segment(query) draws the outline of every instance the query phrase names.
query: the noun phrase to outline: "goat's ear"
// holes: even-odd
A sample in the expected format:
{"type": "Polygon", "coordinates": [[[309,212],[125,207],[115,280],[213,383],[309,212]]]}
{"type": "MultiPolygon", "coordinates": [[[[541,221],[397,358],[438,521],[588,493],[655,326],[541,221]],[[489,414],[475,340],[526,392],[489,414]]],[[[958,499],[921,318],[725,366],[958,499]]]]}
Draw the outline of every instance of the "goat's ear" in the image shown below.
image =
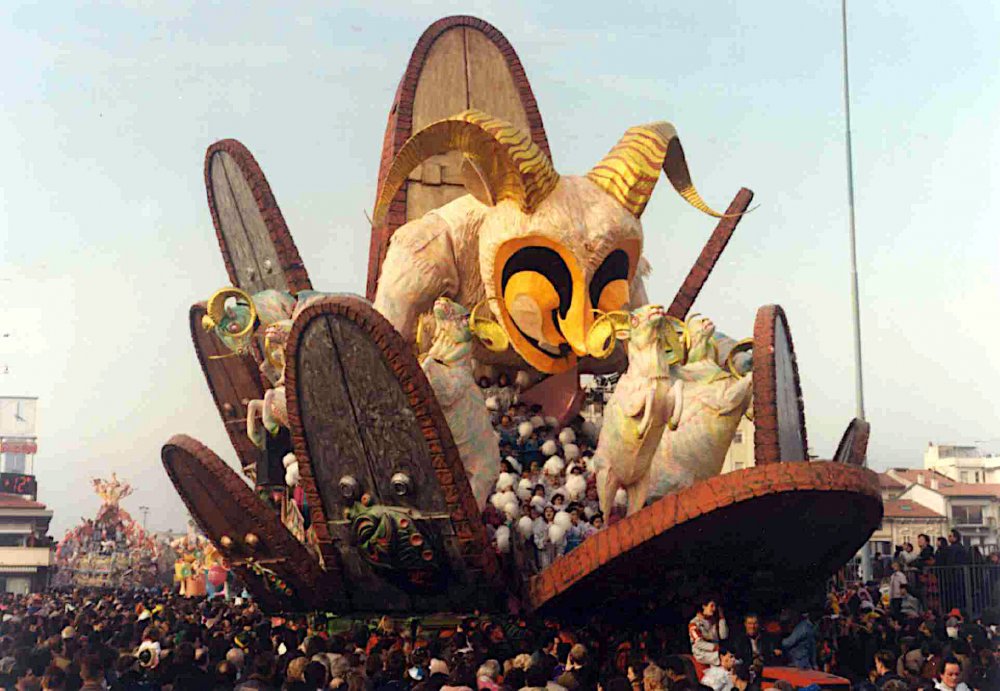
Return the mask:
{"type": "Polygon", "coordinates": [[[463,156],[460,172],[463,184],[467,191],[480,202],[488,206],[494,206],[496,202],[496,196],[487,179],[478,165],[467,156],[463,156]]]}

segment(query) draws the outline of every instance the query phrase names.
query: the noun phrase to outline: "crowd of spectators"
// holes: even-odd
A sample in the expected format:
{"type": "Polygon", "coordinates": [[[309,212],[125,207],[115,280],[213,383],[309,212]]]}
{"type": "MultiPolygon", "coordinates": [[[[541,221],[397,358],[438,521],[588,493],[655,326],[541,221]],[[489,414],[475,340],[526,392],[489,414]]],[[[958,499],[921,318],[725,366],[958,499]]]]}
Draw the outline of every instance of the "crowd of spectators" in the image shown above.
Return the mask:
{"type": "Polygon", "coordinates": [[[171,593],[90,592],[78,591],[29,596],[5,596],[0,603],[0,689],[70,691],[78,689],[215,691],[225,690],[462,691],[751,691],[772,687],[792,691],[797,687],[768,675],[768,667],[813,669],[846,678],[858,691],[907,691],[927,689],[985,691],[1000,689],[1000,632],[991,614],[974,621],[958,612],[906,621],[891,613],[868,588],[831,593],[825,609],[801,614],[788,609],[774,619],[747,613],[729,621],[715,599],[703,598],[687,628],[660,623],[654,618],[627,626],[594,618],[585,625],[565,626],[554,620],[478,616],[429,627],[418,621],[336,622],[304,616],[270,617],[249,601],[195,598],[185,599],[171,593]]]}

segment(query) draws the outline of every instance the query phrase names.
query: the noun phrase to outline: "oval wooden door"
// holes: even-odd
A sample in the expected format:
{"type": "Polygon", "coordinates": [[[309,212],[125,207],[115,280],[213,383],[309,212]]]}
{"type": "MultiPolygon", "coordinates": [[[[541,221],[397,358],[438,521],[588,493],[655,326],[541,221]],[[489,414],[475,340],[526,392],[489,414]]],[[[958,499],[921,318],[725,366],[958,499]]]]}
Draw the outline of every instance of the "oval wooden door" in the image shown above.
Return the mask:
{"type": "MultiPolygon", "coordinates": [[[[431,25],[418,40],[400,83],[389,115],[381,158],[379,186],[395,154],[413,133],[436,121],[474,107],[511,123],[530,135],[535,144],[550,156],[549,147],[539,110],[523,67],[513,48],[500,31],[485,21],[469,16],[445,17],[431,25]]],[[[380,270],[392,233],[401,225],[466,193],[460,175],[461,153],[452,152],[428,160],[411,173],[408,181],[396,195],[384,226],[372,229],[367,290],[367,297],[373,301],[380,270]]]]}
{"type": "Polygon", "coordinates": [[[757,464],[808,460],[804,408],[795,352],[785,313],[779,305],[768,305],[759,308],[755,320],[753,340],[753,399],[755,459],[757,464]]]}
{"type": "Polygon", "coordinates": [[[870,432],[870,423],[855,417],[849,424],[842,436],[832,460],[850,465],[865,466],[868,444],[870,432]]]}
{"type": "Polygon", "coordinates": [[[246,483],[212,451],[196,440],[185,435],[175,435],[162,448],[161,457],[165,470],[195,521],[204,534],[220,551],[257,601],[268,611],[310,610],[343,605],[335,579],[330,577],[308,551],[282,524],[277,513],[260,499],[246,483]]]}
{"type": "Polygon", "coordinates": [[[497,581],[497,563],[451,434],[425,375],[399,333],[363,299],[345,294],[316,299],[296,318],[287,345],[286,385],[289,420],[305,492],[327,569],[339,568],[353,610],[390,613],[464,611],[495,608],[504,593],[497,581]]]}
{"type": "Polygon", "coordinates": [[[269,288],[294,292],[311,289],[310,280],[269,184],[253,156],[244,145],[232,138],[211,144],[206,153],[204,174],[209,208],[227,271],[232,284],[251,294],[269,288]]]}

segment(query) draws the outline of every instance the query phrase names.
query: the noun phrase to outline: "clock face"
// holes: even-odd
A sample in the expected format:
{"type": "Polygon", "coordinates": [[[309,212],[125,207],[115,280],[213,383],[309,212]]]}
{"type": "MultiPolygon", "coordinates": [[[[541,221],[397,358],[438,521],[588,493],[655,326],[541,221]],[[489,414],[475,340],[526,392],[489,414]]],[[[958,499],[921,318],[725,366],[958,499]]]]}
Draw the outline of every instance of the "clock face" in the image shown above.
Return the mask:
{"type": "Polygon", "coordinates": [[[0,437],[33,437],[35,433],[35,428],[37,400],[28,398],[0,398],[0,437]]]}
{"type": "Polygon", "coordinates": [[[11,494],[26,495],[36,496],[37,492],[37,484],[34,476],[14,473],[0,473],[0,492],[11,494]]]}

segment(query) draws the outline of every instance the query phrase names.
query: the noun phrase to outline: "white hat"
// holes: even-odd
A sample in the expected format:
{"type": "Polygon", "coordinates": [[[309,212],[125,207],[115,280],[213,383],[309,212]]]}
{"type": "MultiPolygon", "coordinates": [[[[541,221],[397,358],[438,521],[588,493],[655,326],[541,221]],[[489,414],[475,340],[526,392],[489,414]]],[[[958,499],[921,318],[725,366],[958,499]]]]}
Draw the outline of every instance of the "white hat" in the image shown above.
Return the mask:
{"type": "Polygon", "coordinates": [[[533,533],[533,522],[530,516],[522,516],[517,523],[517,528],[520,535],[525,538],[530,538],[533,533]]]}
{"type": "Polygon", "coordinates": [[[570,500],[578,500],[583,497],[586,491],[587,483],[585,478],[581,475],[574,475],[570,474],[567,478],[565,487],[567,492],[570,496],[570,500]]]}
{"type": "Polygon", "coordinates": [[[506,516],[510,520],[516,520],[520,514],[519,505],[516,500],[507,502],[503,507],[503,510],[506,516]]]}
{"type": "Polygon", "coordinates": [[[562,459],[558,456],[553,455],[544,463],[543,470],[545,474],[554,476],[562,473],[565,467],[562,459]]]}
{"type": "Polygon", "coordinates": [[[511,502],[516,503],[517,499],[516,494],[510,489],[494,494],[493,502],[494,506],[499,510],[503,511],[505,506],[511,502]]]}
{"type": "Polygon", "coordinates": [[[566,531],[562,526],[554,522],[549,525],[548,534],[550,541],[555,544],[560,544],[564,540],[566,531]]]}
{"type": "Polygon", "coordinates": [[[485,399],[485,404],[487,409],[491,411],[495,411],[499,410],[500,406],[498,397],[494,395],[495,396],[490,396],[485,399]]]}
{"type": "Polygon", "coordinates": [[[504,472],[500,472],[496,486],[497,492],[503,492],[510,489],[514,486],[515,478],[513,474],[504,472]]]}
{"type": "Polygon", "coordinates": [[[624,488],[619,488],[616,493],[614,503],[619,506],[623,507],[627,505],[627,493],[624,488]]]}
{"type": "Polygon", "coordinates": [[[518,433],[519,437],[523,439],[529,437],[535,429],[533,425],[530,421],[526,421],[518,424],[518,433]]]}
{"type": "Polygon", "coordinates": [[[547,457],[554,456],[558,451],[558,446],[554,440],[547,440],[542,444],[541,449],[542,454],[547,457]]]}
{"type": "Polygon", "coordinates": [[[565,444],[572,443],[576,441],[576,434],[572,428],[566,427],[561,430],[559,434],[559,439],[561,443],[565,444]]]}
{"type": "Polygon", "coordinates": [[[530,501],[530,505],[540,511],[543,511],[547,504],[546,498],[538,496],[533,496],[530,501]]]}
{"type": "Polygon", "coordinates": [[[545,424],[547,427],[554,428],[558,425],[558,418],[551,416],[546,416],[544,419],[545,424]]]}
{"type": "Polygon", "coordinates": [[[541,428],[545,426],[544,418],[540,415],[536,415],[532,417],[531,416],[530,421],[536,429],[541,428]]]}
{"type": "Polygon", "coordinates": [[[511,465],[513,469],[516,473],[520,473],[522,469],[522,464],[513,456],[505,456],[505,460],[511,465]]]}
{"type": "Polygon", "coordinates": [[[556,514],[554,518],[554,523],[568,530],[572,523],[570,515],[564,510],[559,510],[556,514]]]}
{"type": "Polygon", "coordinates": [[[563,445],[563,454],[566,460],[577,460],[580,456],[580,450],[578,446],[574,443],[570,442],[563,445]]]}
{"type": "Polygon", "coordinates": [[[501,553],[506,553],[510,551],[511,544],[510,540],[511,536],[510,532],[510,528],[504,525],[497,528],[495,535],[495,540],[498,548],[501,553]]]}

